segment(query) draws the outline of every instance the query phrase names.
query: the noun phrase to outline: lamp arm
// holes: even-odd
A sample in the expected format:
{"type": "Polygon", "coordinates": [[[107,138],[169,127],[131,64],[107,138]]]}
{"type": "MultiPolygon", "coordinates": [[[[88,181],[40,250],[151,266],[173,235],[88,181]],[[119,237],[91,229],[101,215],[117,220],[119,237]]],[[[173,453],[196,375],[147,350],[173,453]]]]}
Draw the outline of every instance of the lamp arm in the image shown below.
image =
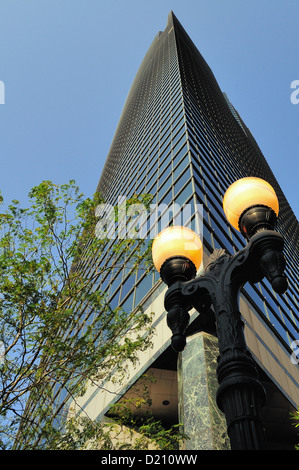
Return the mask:
{"type": "Polygon", "coordinates": [[[248,246],[233,256],[228,254],[223,250],[215,250],[209,259],[207,267],[202,275],[188,282],[182,284],[182,295],[186,302],[188,303],[200,313],[209,302],[213,307],[216,321],[217,334],[219,347],[222,353],[228,346],[231,348],[246,348],[243,332],[243,324],[240,316],[238,303],[240,291],[245,282],[251,278],[250,261],[250,251],[248,246]]]}
{"type": "MultiPolygon", "coordinates": [[[[229,331],[230,336],[235,338],[235,342],[239,343],[240,332],[235,330],[240,328],[239,321],[234,321],[234,316],[230,313],[235,311],[238,316],[238,302],[239,292],[243,284],[246,282],[249,272],[247,259],[249,255],[249,251],[248,246],[232,257],[224,251],[226,250],[215,250],[211,256],[204,274],[186,282],[178,281],[172,284],[167,291],[165,295],[164,305],[167,312],[167,324],[172,332],[172,348],[177,351],[181,351],[185,348],[186,341],[185,337],[190,318],[189,311],[193,308],[198,312],[210,316],[214,313],[208,308],[213,305],[216,318],[221,311],[227,318],[225,321],[231,324],[230,329],[222,328],[217,328],[218,341],[222,344],[227,344],[228,340],[227,336],[229,331]],[[224,336],[222,341],[222,333],[224,336]]],[[[208,320],[205,318],[204,324],[212,324],[214,319],[208,320]]],[[[219,322],[217,318],[216,325],[219,322]]]]}
{"type": "MultiPolygon", "coordinates": [[[[190,317],[188,312],[193,308],[200,313],[208,311],[211,316],[211,309],[206,308],[212,305],[215,315],[219,345],[220,350],[224,351],[228,344],[235,344],[237,348],[246,348],[243,332],[243,325],[239,309],[239,300],[240,290],[246,282],[256,283],[267,277],[276,291],[280,293],[285,291],[287,287],[287,281],[283,272],[285,265],[284,257],[282,252],[283,246],[283,238],[279,233],[269,230],[265,230],[254,235],[246,246],[236,254],[232,256],[222,249],[214,251],[208,261],[207,266],[203,274],[190,280],[174,282],[169,288],[165,296],[165,308],[168,313],[167,319],[168,325],[176,338],[172,345],[175,350],[182,351],[185,345],[184,336],[187,330],[190,317]],[[222,321],[226,326],[221,328],[222,321]]],[[[185,273],[189,272],[184,268],[185,273]]]]}

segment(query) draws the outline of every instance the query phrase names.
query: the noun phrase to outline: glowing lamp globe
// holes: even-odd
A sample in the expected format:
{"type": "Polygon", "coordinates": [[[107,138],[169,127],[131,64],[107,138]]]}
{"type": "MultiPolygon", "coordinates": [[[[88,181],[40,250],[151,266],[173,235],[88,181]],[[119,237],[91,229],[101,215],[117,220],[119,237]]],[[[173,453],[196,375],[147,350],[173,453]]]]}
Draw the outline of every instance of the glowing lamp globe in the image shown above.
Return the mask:
{"type": "Polygon", "coordinates": [[[202,243],[200,237],[193,231],[187,227],[177,226],[171,226],[161,231],[155,239],[152,248],[152,256],[154,264],[158,272],[160,273],[163,280],[168,283],[163,277],[163,270],[165,277],[167,270],[173,274],[175,274],[176,279],[182,278],[186,280],[188,278],[189,272],[191,272],[190,277],[194,276],[201,265],[203,253],[202,243]],[[165,266],[170,259],[172,261],[170,262],[167,269],[165,266]]]}
{"type": "Polygon", "coordinates": [[[279,210],[279,205],[277,196],[272,186],[267,182],[260,178],[254,177],[247,177],[236,181],[229,187],[224,196],[223,203],[223,209],[226,216],[231,225],[245,236],[250,238],[257,230],[266,229],[273,229],[279,210]]]}

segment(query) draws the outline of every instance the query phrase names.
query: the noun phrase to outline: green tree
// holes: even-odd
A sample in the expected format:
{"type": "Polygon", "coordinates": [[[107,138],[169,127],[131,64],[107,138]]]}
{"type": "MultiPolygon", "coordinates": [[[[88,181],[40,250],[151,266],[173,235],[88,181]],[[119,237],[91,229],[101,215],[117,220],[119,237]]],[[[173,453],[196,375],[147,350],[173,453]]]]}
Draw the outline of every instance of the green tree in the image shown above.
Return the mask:
{"type": "MultiPolygon", "coordinates": [[[[299,429],[299,409],[297,410],[292,415],[292,417],[294,421],[294,426],[299,429]]],[[[298,436],[298,443],[295,447],[296,450],[299,450],[299,434],[298,436]]]]}
{"type": "MultiPolygon", "coordinates": [[[[66,396],[73,399],[83,394],[88,381],[97,381],[108,376],[112,369],[117,369],[120,381],[127,359],[135,363],[139,351],[149,347],[151,339],[150,323],[151,318],[141,310],[126,312],[119,308],[112,309],[101,283],[109,278],[116,269],[134,270],[138,267],[151,270],[150,249],[144,240],[135,239],[111,240],[95,236],[96,217],[95,210],[103,201],[97,192],[93,198],[85,198],[74,181],[58,186],[47,180],[30,190],[28,208],[21,208],[18,201],[13,201],[0,215],[1,240],[0,245],[0,406],[0,448],[42,449],[56,447],[58,442],[66,444],[68,437],[92,435],[94,428],[98,434],[100,425],[87,419],[78,421],[73,417],[65,426],[66,409],[63,400],[59,406],[55,399],[56,387],[62,387],[66,396]],[[129,328],[134,330],[134,336],[124,336],[129,328]],[[125,337],[124,341],[117,341],[121,337],[125,337]]],[[[150,199],[147,195],[130,199],[127,204],[138,202],[148,204],[150,199]]]]}

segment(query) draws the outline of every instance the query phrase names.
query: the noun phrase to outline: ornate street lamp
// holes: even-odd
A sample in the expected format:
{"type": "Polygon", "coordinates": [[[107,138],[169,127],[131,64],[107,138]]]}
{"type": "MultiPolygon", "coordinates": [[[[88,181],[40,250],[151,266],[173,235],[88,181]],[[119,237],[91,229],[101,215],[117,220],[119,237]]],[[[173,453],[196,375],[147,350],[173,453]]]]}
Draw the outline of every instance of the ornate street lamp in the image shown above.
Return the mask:
{"type": "Polygon", "coordinates": [[[200,237],[192,231],[184,227],[172,226],[162,231],[154,241],[152,251],[154,264],[162,279],[168,286],[164,301],[167,314],[167,323],[172,332],[172,348],[178,352],[184,349],[186,342],[186,334],[190,318],[189,311],[193,308],[199,312],[199,317],[206,315],[207,307],[210,315],[214,315],[219,348],[217,375],[219,386],[217,393],[217,404],[225,415],[232,449],[266,449],[266,441],[261,417],[265,394],[264,388],[259,380],[256,366],[246,345],[239,306],[239,298],[240,290],[246,282],[256,283],[266,277],[276,292],[281,294],[287,290],[287,280],[284,274],[283,237],[275,229],[279,208],[278,199],[272,187],[263,179],[250,177],[238,180],[228,188],[223,201],[223,209],[230,224],[242,233],[249,242],[246,247],[232,257],[223,250],[215,250],[211,256],[203,274],[195,277],[201,263],[203,250],[200,237]]]}

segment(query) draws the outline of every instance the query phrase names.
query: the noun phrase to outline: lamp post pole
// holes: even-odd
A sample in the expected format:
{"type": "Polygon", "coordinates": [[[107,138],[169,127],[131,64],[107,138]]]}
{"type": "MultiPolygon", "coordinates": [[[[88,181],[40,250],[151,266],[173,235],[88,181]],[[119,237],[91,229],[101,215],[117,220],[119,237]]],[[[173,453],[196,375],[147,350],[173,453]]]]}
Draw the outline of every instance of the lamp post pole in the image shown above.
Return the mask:
{"type": "Polygon", "coordinates": [[[172,332],[172,348],[179,352],[184,349],[186,342],[186,333],[190,318],[189,311],[193,308],[201,313],[211,306],[210,315],[214,315],[219,348],[217,375],[219,386],[216,399],[218,407],[224,412],[232,450],[259,450],[266,449],[266,441],[262,416],[262,407],[265,401],[265,390],[258,377],[257,368],[245,341],[243,323],[239,309],[239,298],[240,290],[246,282],[259,282],[266,276],[276,292],[283,293],[287,288],[287,281],[283,272],[285,265],[283,254],[283,239],[280,234],[272,230],[275,217],[265,217],[266,210],[258,210],[254,212],[250,207],[250,216],[245,219],[243,230],[250,231],[250,240],[246,247],[232,257],[223,250],[214,251],[203,274],[196,278],[196,267],[190,258],[181,254],[177,256],[173,254],[164,260],[160,268],[161,278],[168,286],[164,301],[167,314],[167,323],[172,332]],[[265,219],[267,223],[261,224],[261,218],[265,219]],[[252,217],[253,212],[258,215],[252,217]]]}

